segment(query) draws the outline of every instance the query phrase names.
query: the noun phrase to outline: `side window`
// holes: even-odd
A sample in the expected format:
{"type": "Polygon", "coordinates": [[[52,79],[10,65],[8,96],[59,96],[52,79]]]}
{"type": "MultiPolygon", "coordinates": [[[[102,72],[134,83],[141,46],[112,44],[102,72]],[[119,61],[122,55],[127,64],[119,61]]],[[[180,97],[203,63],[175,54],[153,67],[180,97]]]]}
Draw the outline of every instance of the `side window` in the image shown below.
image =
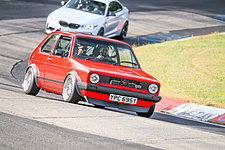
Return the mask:
{"type": "Polygon", "coordinates": [[[111,2],[109,5],[108,11],[111,12],[117,12],[122,10],[122,7],[119,3],[115,2],[111,2]]]}
{"type": "Polygon", "coordinates": [[[60,51],[61,54],[63,54],[63,57],[68,57],[69,55],[69,50],[70,52],[72,38],[67,36],[61,36],[58,41],[56,46],[53,52],[53,55],[58,55],[57,53],[60,51]]]}
{"type": "Polygon", "coordinates": [[[41,52],[50,54],[51,51],[58,37],[58,35],[56,34],[54,34],[50,36],[47,40],[42,46],[41,48],[41,52]]]}
{"type": "Polygon", "coordinates": [[[117,47],[120,58],[120,65],[129,67],[138,68],[139,68],[138,64],[132,52],[128,49],[121,47],[117,47]]]}

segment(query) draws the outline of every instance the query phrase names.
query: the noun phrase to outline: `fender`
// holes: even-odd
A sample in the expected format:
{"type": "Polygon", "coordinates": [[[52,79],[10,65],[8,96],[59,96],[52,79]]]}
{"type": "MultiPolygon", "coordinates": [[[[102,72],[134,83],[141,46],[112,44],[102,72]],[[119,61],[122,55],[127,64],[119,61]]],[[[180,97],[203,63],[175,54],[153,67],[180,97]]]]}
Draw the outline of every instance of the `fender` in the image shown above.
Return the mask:
{"type": "Polygon", "coordinates": [[[76,87],[76,89],[79,95],[82,97],[80,90],[77,84],[78,79],[80,81],[81,80],[78,75],[76,71],[72,70],[74,71],[70,71],[66,76],[64,80],[65,83],[65,81],[67,77],[67,76],[72,75],[74,79],[74,82],[76,83],[74,83],[76,87]]]}
{"type": "Polygon", "coordinates": [[[34,72],[34,76],[36,85],[38,86],[37,81],[37,72],[38,72],[37,68],[35,64],[32,64],[28,66],[25,72],[26,73],[29,68],[32,68],[34,72]]]}

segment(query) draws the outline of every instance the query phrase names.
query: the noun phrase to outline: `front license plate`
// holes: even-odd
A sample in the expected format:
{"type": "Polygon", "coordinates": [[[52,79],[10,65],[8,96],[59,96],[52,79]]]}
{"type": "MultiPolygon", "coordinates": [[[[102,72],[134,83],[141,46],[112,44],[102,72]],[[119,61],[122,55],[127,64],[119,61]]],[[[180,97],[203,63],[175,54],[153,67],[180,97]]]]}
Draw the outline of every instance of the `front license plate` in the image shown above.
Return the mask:
{"type": "Polygon", "coordinates": [[[137,102],[137,98],[124,96],[120,95],[110,94],[109,99],[109,100],[114,101],[126,103],[132,104],[136,104],[137,102]]]}

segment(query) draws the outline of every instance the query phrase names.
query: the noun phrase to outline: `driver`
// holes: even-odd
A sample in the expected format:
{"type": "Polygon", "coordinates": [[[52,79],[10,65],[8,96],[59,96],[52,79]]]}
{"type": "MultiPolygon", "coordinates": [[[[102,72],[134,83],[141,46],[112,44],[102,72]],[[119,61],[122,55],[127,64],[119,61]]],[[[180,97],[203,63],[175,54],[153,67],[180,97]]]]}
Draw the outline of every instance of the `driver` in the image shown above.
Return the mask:
{"type": "Polygon", "coordinates": [[[86,0],[83,0],[79,1],[79,2],[76,7],[76,9],[80,9],[81,10],[85,9],[88,2],[86,0]]]}
{"type": "Polygon", "coordinates": [[[87,48],[87,46],[85,45],[80,45],[78,48],[78,54],[76,55],[81,56],[86,56],[87,48]]]}
{"type": "Polygon", "coordinates": [[[101,51],[100,49],[100,54],[95,58],[102,59],[106,57],[109,57],[108,52],[108,47],[103,48],[101,51]]]}

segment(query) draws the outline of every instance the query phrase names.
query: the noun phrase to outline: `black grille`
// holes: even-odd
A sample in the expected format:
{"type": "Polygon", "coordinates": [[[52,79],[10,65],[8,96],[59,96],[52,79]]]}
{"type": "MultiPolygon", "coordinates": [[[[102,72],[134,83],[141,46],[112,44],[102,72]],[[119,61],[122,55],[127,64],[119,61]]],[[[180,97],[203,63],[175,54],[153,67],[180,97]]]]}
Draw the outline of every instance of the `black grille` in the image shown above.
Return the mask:
{"type": "Polygon", "coordinates": [[[65,21],[60,20],[59,23],[60,25],[64,27],[68,27],[72,29],[76,29],[80,27],[80,25],[78,24],[73,23],[69,23],[65,21]]]}
{"type": "Polygon", "coordinates": [[[148,83],[137,81],[125,79],[115,77],[105,76],[100,75],[100,82],[106,83],[109,84],[121,86],[133,88],[137,89],[148,90],[149,83],[148,83]]]}
{"type": "Polygon", "coordinates": [[[60,20],[59,23],[60,25],[64,27],[68,27],[68,23],[64,21],[60,20]]]}
{"type": "Polygon", "coordinates": [[[69,28],[76,29],[80,27],[80,25],[78,24],[70,23],[69,26],[69,28]]]}
{"type": "Polygon", "coordinates": [[[122,86],[128,87],[132,88],[141,89],[141,86],[139,81],[136,81],[124,79],[120,78],[110,77],[110,81],[109,84],[117,85],[122,86]]]}

